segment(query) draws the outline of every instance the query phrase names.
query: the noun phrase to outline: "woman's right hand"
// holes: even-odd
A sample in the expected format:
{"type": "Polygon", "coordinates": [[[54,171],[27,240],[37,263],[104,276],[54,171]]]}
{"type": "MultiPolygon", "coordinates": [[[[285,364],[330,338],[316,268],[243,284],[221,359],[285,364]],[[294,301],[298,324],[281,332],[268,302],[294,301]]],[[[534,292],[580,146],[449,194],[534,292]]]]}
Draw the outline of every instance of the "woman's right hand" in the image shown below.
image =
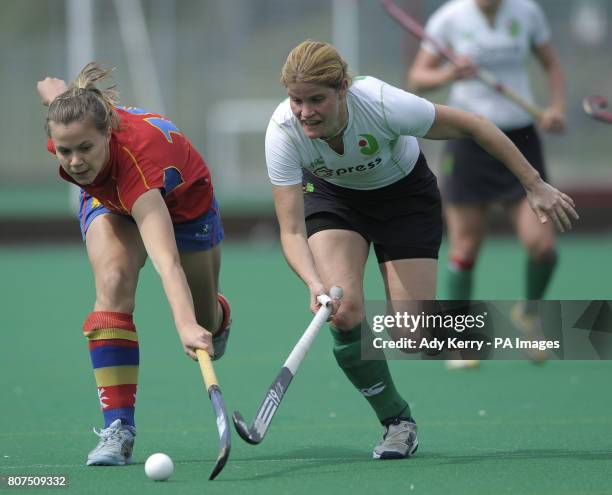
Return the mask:
{"type": "Polygon", "coordinates": [[[42,101],[43,105],[49,106],[54,99],[61,94],[68,90],[68,87],[65,81],[57,78],[47,77],[41,81],[37,81],[37,89],[42,101]]]}
{"type": "Polygon", "coordinates": [[[541,223],[545,223],[550,219],[561,233],[571,229],[573,220],[578,220],[579,216],[576,211],[573,199],[544,181],[540,179],[531,187],[526,187],[527,198],[532,209],[536,214],[541,223]]]}
{"type": "Polygon", "coordinates": [[[477,65],[469,57],[461,56],[457,56],[454,60],[452,64],[449,64],[449,73],[450,82],[457,80],[470,79],[475,77],[477,73],[478,69],[477,65]]]}
{"type": "MultiPolygon", "coordinates": [[[[322,284],[314,287],[310,289],[310,297],[311,295],[310,307],[311,311],[316,314],[321,307],[321,303],[318,301],[317,297],[324,294],[329,295],[329,290],[328,292],[322,284]]],[[[330,319],[336,314],[339,308],[341,303],[340,299],[332,299],[332,311],[330,315],[330,319]]]]}
{"type": "Polygon", "coordinates": [[[177,329],[185,353],[192,359],[197,361],[196,349],[204,349],[212,358],[214,354],[214,350],[212,342],[212,334],[201,326],[196,323],[192,323],[177,329]]]}

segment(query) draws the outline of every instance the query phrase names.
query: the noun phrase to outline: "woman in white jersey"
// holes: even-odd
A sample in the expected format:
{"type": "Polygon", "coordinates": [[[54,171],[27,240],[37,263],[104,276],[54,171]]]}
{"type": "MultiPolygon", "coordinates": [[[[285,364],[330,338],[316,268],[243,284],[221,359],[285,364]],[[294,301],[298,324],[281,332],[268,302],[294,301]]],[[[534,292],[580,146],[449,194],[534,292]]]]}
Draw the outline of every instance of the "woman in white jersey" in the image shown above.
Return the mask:
{"type": "MultiPolygon", "coordinates": [[[[529,56],[534,53],[548,75],[550,104],[537,124],[543,131],[560,132],[564,127],[564,82],[559,62],[550,42],[550,30],[542,11],[533,0],[451,0],[436,11],[425,26],[428,34],[448,46],[460,56],[461,64],[458,68],[443,62],[443,57],[430,42],[423,44],[409,73],[410,87],[417,92],[452,83],[449,105],[482,115],[503,130],[545,180],[546,176],[540,141],[532,117],[524,110],[482,82],[473,78],[476,66],[493,73],[499,81],[528,101],[532,98],[526,67],[529,56]]],[[[528,255],[526,274],[526,301],[542,299],[556,263],[554,229],[552,223],[541,223],[533,212],[519,180],[498,160],[473,141],[452,139],[447,144],[441,170],[441,182],[450,247],[449,254],[448,299],[469,300],[472,295],[472,273],[486,229],[486,214],[491,203],[500,202],[505,205],[515,231],[528,255]]],[[[534,307],[515,306],[511,317],[527,333],[535,333],[537,322],[534,307]]]]}
{"type": "Polygon", "coordinates": [[[471,137],[506,164],[525,186],[532,204],[542,221],[552,221],[562,230],[571,227],[571,218],[577,218],[571,198],[546,184],[507,137],[491,123],[468,112],[437,105],[371,77],[351,78],[346,64],[332,45],[307,40],[292,50],[283,66],[281,81],[286,86],[289,98],[279,105],[271,118],[266,135],[266,157],[281,234],[281,243],[288,263],[309,288],[311,310],[317,311],[316,297],[336,284],[344,288],[343,301],[331,323],[335,358],[347,377],[369,402],[385,429],[384,437],[374,450],[373,458],[406,458],[418,448],[416,426],[407,403],[395,389],[382,351],[366,360],[361,359],[361,328],[365,323],[363,276],[370,243],[374,246],[389,301],[430,300],[435,299],[437,254],[441,239],[441,210],[436,181],[419,149],[416,137],[435,139],[471,137]]]}

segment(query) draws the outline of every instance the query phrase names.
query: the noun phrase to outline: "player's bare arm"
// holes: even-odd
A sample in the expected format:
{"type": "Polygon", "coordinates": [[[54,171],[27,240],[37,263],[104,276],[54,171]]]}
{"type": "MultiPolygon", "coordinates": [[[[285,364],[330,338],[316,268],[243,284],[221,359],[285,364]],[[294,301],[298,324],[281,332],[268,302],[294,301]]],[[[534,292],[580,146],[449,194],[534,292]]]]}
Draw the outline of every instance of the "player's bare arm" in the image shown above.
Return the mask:
{"type": "Polygon", "coordinates": [[[534,47],[534,53],[548,76],[549,104],[538,124],[544,131],[553,132],[563,132],[566,124],[565,115],[565,85],[563,72],[557,55],[550,42],[534,47]]]}
{"type": "Polygon", "coordinates": [[[204,349],[212,355],[213,351],[211,333],[199,325],[196,320],[192,297],[180,260],[170,216],[164,201],[159,190],[155,189],[142,194],[134,204],[132,211],[132,215],[138,226],[144,245],[151,260],[162,281],[167,298],[171,307],[176,327],[185,351],[192,359],[196,359],[195,349],[204,349]]]}
{"type": "Polygon", "coordinates": [[[438,88],[454,81],[474,77],[478,69],[471,59],[461,56],[457,56],[456,60],[458,64],[444,63],[443,55],[430,53],[426,50],[421,48],[417,54],[415,60],[408,73],[408,86],[409,90],[417,93],[438,88]]]}
{"type": "Polygon", "coordinates": [[[428,139],[434,139],[471,138],[486,151],[499,160],[513,173],[525,188],[530,205],[543,224],[550,219],[561,232],[571,229],[572,219],[578,219],[573,200],[567,195],[559,191],[542,180],[539,174],[529,163],[507,136],[489,121],[475,114],[442,105],[436,105],[436,117],[430,130],[424,137],[428,139]]]}
{"type": "Polygon", "coordinates": [[[301,184],[285,186],[272,186],[276,212],[280,228],[280,237],[284,254],[290,266],[309,288],[311,295],[311,308],[315,313],[320,305],[315,296],[325,293],[325,287],[316,269],[314,259],[308,245],[304,220],[304,209],[301,184]]]}

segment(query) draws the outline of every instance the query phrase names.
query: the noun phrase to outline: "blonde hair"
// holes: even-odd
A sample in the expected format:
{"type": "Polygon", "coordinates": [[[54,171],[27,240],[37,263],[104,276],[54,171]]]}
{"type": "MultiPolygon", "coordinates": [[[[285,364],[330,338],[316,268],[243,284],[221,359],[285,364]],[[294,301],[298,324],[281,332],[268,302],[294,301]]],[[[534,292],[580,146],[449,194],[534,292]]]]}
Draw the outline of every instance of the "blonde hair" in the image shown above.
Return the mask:
{"type": "Polygon", "coordinates": [[[118,93],[113,85],[102,89],[98,88],[97,84],[112,74],[115,68],[105,69],[96,62],[89,62],[81,71],[65,92],[56,97],[49,106],[45,127],[50,137],[49,123],[52,122],[66,125],[72,122],[90,120],[96,129],[102,133],[106,132],[108,128],[119,129],[120,119],[114,107],[118,102],[118,93]]]}
{"type": "Polygon", "coordinates": [[[281,83],[286,87],[292,83],[301,82],[318,84],[336,89],[340,87],[345,78],[350,86],[353,77],[349,72],[347,64],[332,45],[328,43],[306,40],[294,48],[289,54],[281,72],[281,83]]]}

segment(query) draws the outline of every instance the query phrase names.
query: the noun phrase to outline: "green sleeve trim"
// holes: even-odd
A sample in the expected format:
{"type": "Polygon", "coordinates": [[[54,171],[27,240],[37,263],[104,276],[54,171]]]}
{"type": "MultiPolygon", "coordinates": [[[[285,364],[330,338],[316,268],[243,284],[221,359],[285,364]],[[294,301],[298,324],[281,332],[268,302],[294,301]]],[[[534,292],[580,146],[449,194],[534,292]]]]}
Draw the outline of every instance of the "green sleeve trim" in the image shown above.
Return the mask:
{"type": "Polygon", "coordinates": [[[385,109],[383,91],[385,84],[381,84],[380,91],[380,102],[384,123],[388,131],[396,137],[396,139],[400,135],[394,131],[391,127],[388,121],[385,109]]]}
{"type": "Polygon", "coordinates": [[[389,142],[390,152],[390,158],[392,162],[405,177],[407,175],[404,169],[394,157],[393,152],[397,143],[398,138],[399,140],[400,135],[393,130],[389,124],[387,118],[385,110],[384,101],[383,91],[385,84],[382,84],[380,90],[380,103],[384,121],[385,126],[390,133],[396,137],[389,142]]]}

